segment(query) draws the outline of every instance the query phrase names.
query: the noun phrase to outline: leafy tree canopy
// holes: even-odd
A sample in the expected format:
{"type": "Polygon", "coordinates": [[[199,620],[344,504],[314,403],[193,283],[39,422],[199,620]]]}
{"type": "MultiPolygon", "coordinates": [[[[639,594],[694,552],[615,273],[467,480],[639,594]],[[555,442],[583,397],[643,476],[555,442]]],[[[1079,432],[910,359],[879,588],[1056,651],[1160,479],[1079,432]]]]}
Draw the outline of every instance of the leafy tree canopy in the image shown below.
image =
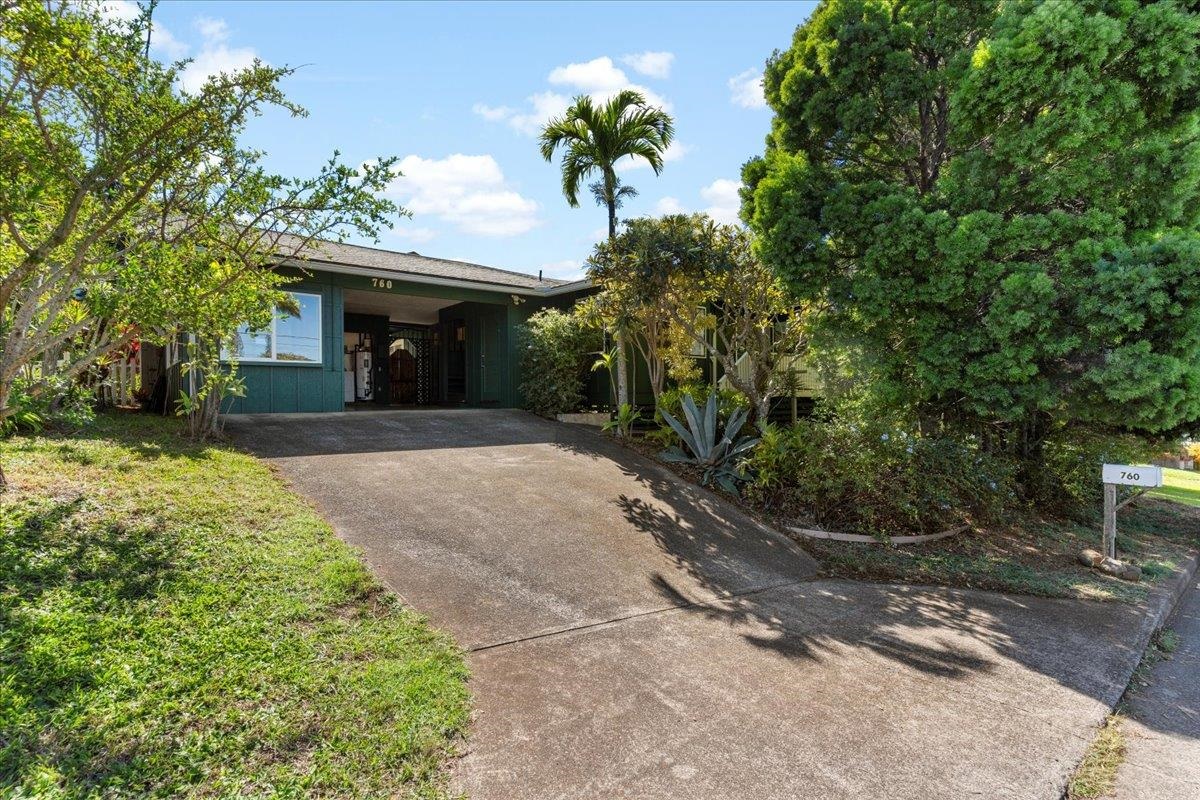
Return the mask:
{"type": "Polygon", "coordinates": [[[277,290],[283,279],[265,267],[289,256],[303,256],[316,237],[339,238],[348,228],[371,234],[402,210],[377,194],[391,177],[392,160],[379,160],[359,169],[341,163],[336,155],[311,178],[289,178],[269,173],[260,164],[262,153],[238,146],[247,121],[271,106],[302,116],[304,110],[288,101],[278,84],[292,70],[258,63],[234,73],[214,76],[195,92],[181,91],[176,80],[185,62],[166,66],[147,56],[151,10],[131,22],[113,21],[96,2],[49,3],[23,0],[0,4],[0,422],[14,411],[9,399],[19,380],[28,395],[74,378],[135,337],[172,342],[181,330],[196,335],[205,348],[202,367],[210,379],[218,374],[217,342],[242,322],[266,324],[284,296],[277,290]]]}
{"type": "Polygon", "coordinates": [[[667,367],[692,360],[694,349],[719,361],[731,384],[749,399],[757,416],[766,417],[771,398],[781,393],[785,376],[780,367],[787,367],[803,346],[805,315],[781,281],[754,256],[750,232],[739,226],[717,224],[702,213],[627,220],[624,230],[614,238],[598,243],[588,262],[588,275],[601,290],[595,303],[631,332],[648,363],[657,400],[662,390],[667,367]]]}
{"type": "Polygon", "coordinates": [[[758,233],[759,254],[813,311],[813,346],[830,363],[841,363],[880,403],[908,409],[930,424],[965,425],[1027,456],[1051,427],[1083,422],[1159,434],[1200,421],[1200,66],[1200,15],[1183,3],[1123,1],[950,3],[933,0],[827,0],[796,33],[790,48],[771,57],[764,75],[764,92],[775,115],[765,154],[744,166],[744,217],[758,233]]]}

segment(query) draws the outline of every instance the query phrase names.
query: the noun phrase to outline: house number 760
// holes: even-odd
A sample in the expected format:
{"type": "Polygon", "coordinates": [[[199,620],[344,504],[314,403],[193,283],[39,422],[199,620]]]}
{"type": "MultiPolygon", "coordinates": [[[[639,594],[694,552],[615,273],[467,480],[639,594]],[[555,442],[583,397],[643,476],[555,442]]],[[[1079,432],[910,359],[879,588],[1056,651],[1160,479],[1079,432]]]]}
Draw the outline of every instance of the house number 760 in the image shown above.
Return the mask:
{"type": "Polygon", "coordinates": [[[371,278],[372,287],[391,289],[393,285],[392,280],[381,279],[377,278],[371,278]]]}

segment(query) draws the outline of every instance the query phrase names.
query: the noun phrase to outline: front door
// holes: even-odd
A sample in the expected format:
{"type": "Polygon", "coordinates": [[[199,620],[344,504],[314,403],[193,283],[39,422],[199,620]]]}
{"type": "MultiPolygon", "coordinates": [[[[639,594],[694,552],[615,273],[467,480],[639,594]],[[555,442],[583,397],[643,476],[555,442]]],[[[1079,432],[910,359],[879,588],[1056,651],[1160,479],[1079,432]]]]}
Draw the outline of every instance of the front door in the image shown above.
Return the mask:
{"type": "Polygon", "coordinates": [[[502,403],[503,384],[505,371],[503,348],[503,330],[505,315],[505,308],[496,309],[482,312],[477,318],[478,346],[479,361],[478,368],[480,390],[478,401],[480,405],[498,405],[502,403]]]}

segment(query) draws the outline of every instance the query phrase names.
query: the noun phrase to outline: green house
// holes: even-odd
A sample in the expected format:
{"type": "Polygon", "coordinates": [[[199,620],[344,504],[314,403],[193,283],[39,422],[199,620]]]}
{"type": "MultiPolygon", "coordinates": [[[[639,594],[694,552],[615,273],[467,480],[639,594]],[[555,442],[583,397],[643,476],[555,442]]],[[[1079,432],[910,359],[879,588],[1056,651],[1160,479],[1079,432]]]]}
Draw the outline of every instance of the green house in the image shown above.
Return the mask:
{"type": "Polygon", "coordinates": [[[303,261],[285,260],[277,269],[298,280],[285,288],[295,296],[297,313],[281,314],[269,331],[241,330],[228,357],[236,360],[246,386],[245,397],[236,398],[230,413],[326,412],[381,406],[461,405],[479,407],[520,407],[517,326],[538,310],[549,306],[566,307],[591,290],[589,281],[567,282],[479,265],[348,244],[321,242],[310,249],[303,261]]]}

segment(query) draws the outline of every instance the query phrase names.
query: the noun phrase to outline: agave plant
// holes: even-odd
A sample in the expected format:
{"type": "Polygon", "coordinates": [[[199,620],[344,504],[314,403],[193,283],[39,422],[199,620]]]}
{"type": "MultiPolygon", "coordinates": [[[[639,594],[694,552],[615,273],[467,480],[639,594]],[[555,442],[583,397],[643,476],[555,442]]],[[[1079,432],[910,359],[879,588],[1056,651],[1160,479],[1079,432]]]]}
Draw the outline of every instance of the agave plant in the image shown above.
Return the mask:
{"type": "Polygon", "coordinates": [[[739,484],[748,478],[737,462],[738,457],[745,454],[759,442],[758,438],[737,435],[747,419],[747,410],[741,407],[731,414],[722,433],[718,430],[717,393],[712,392],[702,413],[689,393],[684,395],[681,402],[687,425],[683,424],[667,411],[661,411],[663,418],[679,436],[685,449],[675,446],[667,449],[659,456],[665,461],[688,463],[703,468],[702,484],[715,482],[727,491],[737,493],[739,484]]]}

